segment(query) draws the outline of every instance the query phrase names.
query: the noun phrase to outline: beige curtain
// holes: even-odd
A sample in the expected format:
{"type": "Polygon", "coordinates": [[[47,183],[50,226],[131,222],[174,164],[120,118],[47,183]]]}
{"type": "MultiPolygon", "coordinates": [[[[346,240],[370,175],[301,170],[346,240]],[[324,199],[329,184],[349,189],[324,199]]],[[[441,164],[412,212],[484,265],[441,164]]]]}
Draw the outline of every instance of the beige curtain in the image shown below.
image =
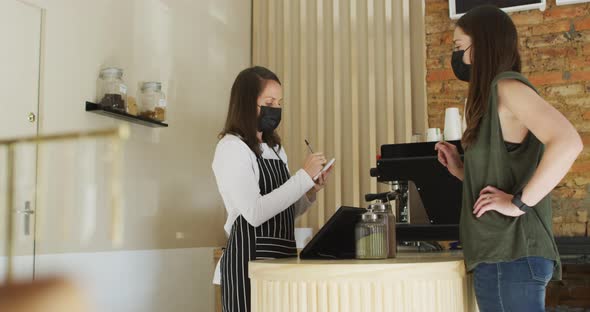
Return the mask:
{"type": "Polygon", "coordinates": [[[341,206],[365,207],[364,194],[384,189],[369,174],[369,168],[374,167],[382,144],[410,142],[413,133],[424,133],[426,126],[425,80],[424,61],[423,0],[253,0],[253,64],[267,67],[277,73],[282,81],[285,101],[283,120],[280,132],[289,157],[289,164],[292,171],[299,169],[307,153],[304,140],[308,139],[315,151],[324,152],[328,158],[336,157],[336,167],[325,190],[318,198],[317,205],[301,218],[299,226],[318,228],[341,206]]]}

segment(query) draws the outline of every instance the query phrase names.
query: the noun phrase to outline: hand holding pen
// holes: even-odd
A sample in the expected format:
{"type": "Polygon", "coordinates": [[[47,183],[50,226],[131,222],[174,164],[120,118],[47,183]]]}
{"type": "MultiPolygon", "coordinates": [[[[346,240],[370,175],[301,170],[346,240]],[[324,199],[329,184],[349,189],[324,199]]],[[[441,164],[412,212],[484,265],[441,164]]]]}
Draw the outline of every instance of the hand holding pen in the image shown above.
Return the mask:
{"type": "Polygon", "coordinates": [[[327,162],[327,161],[323,153],[313,153],[311,146],[307,140],[305,140],[307,146],[310,152],[310,153],[305,160],[303,168],[308,174],[312,178],[319,174],[324,166],[327,162]]]}

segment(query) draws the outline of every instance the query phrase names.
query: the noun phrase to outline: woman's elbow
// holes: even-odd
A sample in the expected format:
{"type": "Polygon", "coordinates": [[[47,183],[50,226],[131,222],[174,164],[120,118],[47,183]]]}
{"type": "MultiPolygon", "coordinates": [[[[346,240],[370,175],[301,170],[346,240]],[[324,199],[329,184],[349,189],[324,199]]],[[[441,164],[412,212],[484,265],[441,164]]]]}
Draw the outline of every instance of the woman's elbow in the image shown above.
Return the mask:
{"type": "Polygon", "coordinates": [[[559,135],[557,135],[545,143],[547,147],[554,146],[561,154],[565,156],[567,155],[576,157],[582,152],[584,147],[583,142],[578,132],[573,129],[570,131],[564,132],[559,135]]]}
{"type": "Polygon", "coordinates": [[[242,213],[242,215],[247,222],[251,225],[255,227],[257,227],[263,224],[266,220],[262,220],[262,218],[256,213],[256,209],[249,209],[242,213]]]}
{"type": "Polygon", "coordinates": [[[576,131],[574,135],[572,135],[571,143],[568,145],[572,147],[571,148],[572,153],[575,154],[576,157],[583,151],[584,147],[583,141],[579,134],[576,131]]]}

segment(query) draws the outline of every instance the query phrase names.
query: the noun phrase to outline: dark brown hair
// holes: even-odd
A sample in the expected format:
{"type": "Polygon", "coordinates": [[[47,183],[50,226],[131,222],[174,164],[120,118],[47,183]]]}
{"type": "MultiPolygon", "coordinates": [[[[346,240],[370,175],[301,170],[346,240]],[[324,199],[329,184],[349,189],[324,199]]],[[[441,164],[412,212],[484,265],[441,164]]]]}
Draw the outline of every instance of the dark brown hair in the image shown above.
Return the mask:
{"type": "MultiPolygon", "coordinates": [[[[221,138],[228,134],[238,135],[258,157],[262,154],[257,136],[258,127],[257,104],[257,100],[264,89],[267,82],[271,80],[281,84],[279,78],[271,71],[264,67],[256,66],[244,70],[239,73],[234,82],[231,91],[229,106],[226,122],[223,130],[218,137],[221,138]]],[[[280,138],[274,130],[272,133],[263,133],[262,140],[273,148],[278,146],[280,150],[280,138]]]]}
{"type": "Polygon", "coordinates": [[[457,25],[470,37],[472,42],[470,50],[472,63],[468,95],[465,114],[467,127],[463,136],[462,143],[465,148],[473,145],[477,139],[480,123],[487,109],[492,82],[498,74],[507,71],[521,72],[521,60],[518,48],[518,37],[516,28],[510,17],[497,7],[490,5],[483,5],[470,10],[458,20],[457,25]]]}

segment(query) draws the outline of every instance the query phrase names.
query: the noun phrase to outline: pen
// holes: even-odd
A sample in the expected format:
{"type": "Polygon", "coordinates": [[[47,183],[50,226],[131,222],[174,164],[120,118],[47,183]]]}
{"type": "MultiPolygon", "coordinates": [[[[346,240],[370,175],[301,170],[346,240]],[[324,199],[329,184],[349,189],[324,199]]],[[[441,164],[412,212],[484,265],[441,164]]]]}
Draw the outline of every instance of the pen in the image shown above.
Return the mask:
{"type": "Polygon", "coordinates": [[[306,138],[305,141],[305,142],[310,152],[311,153],[313,154],[314,153],[312,149],[310,144],[306,138]]]}

